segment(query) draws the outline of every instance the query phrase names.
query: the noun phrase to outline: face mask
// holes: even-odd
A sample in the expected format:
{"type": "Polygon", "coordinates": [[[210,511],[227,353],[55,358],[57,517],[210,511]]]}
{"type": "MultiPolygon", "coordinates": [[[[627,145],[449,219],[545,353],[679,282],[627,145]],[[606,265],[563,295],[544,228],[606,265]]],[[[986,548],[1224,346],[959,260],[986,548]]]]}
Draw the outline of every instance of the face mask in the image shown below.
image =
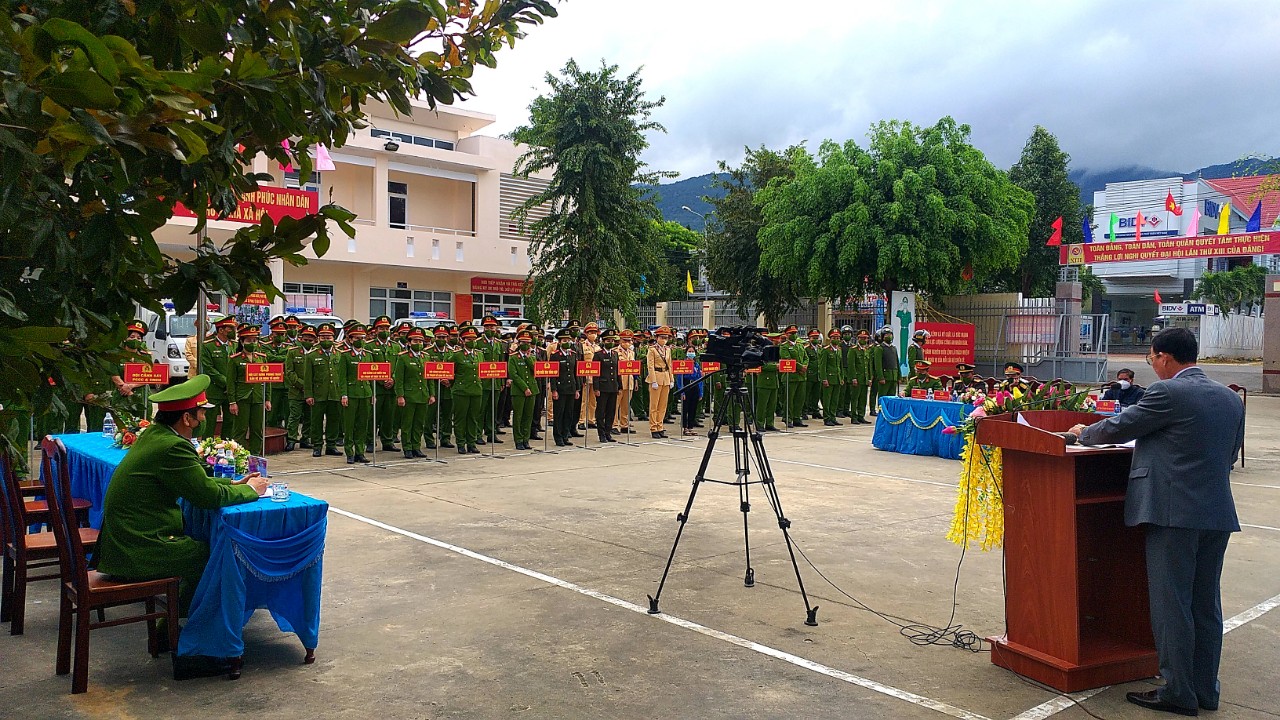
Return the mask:
{"type": "Polygon", "coordinates": [[[604,347],[608,349],[614,348],[616,344],[613,340],[605,340],[604,343],[604,347]]]}
{"type": "Polygon", "coordinates": [[[597,340],[598,334],[593,332],[589,332],[591,333],[587,333],[587,337],[590,342],[594,342],[597,340]]]}
{"type": "Polygon", "coordinates": [[[360,339],[353,339],[351,342],[352,347],[357,348],[364,348],[364,340],[360,339]]]}
{"type": "Polygon", "coordinates": [[[842,334],[842,339],[844,342],[848,342],[852,340],[852,335],[850,334],[842,334]]]}
{"type": "Polygon", "coordinates": [[[1128,390],[1131,386],[1131,382],[1127,380],[1119,380],[1118,383],[1120,390],[1128,390]]]}
{"type": "Polygon", "coordinates": [[[790,333],[788,336],[788,340],[791,342],[795,342],[796,341],[798,337],[798,333],[790,333]]]}
{"type": "Polygon", "coordinates": [[[252,352],[256,350],[257,344],[256,342],[243,342],[242,345],[245,351],[252,352]]]}
{"type": "Polygon", "coordinates": [[[466,341],[465,346],[469,349],[475,349],[478,345],[478,341],[473,339],[466,341]]]}
{"type": "Polygon", "coordinates": [[[301,341],[304,347],[314,347],[316,341],[312,338],[303,338],[301,341]]]}
{"type": "Polygon", "coordinates": [[[656,342],[660,345],[666,345],[668,341],[664,336],[663,338],[658,338],[656,342]]]}
{"type": "Polygon", "coordinates": [[[286,335],[291,339],[296,339],[300,332],[296,329],[286,329],[286,335]]]}
{"type": "Polygon", "coordinates": [[[132,349],[140,350],[145,347],[145,343],[138,339],[132,339],[125,342],[126,346],[132,349]]]}
{"type": "Polygon", "coordinates": [[[419,351],[423,349],[424,344],[420,341],[413,341],[409,343],[410,348],[415,351],[419,351]]]}
{"type": "Polygon", "coordinates": [[[519,351],[523,352],[527,352],[530,348],[530,344],[526,342],[522,342],[518,344],[519,351]]]}
{"type": "Polygon", "coordinates": [[[435,341],[436,346],[443,348],[447,343],[447,338],[443,337],[437,337],[435,341]]]}
{"type": "Polygon", "coordinates": [[[329,349],[333,347],[335,341],[331,340],[320,340],[320,346],[325,349],[329,349]]]}
{"type": "Polygon", "coordinates": [[[390,336],[389,332],[383,331],[377,332],[377,338],[382,341],[388,340],[390,336]]]}

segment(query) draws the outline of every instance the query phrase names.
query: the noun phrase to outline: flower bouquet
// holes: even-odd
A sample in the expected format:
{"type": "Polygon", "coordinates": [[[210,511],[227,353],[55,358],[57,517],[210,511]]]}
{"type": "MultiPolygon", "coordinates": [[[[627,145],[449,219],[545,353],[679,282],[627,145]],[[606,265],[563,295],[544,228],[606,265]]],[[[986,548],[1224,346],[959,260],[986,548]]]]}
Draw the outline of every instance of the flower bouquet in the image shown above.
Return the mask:
{"type": "Polygon", "coordinates": [[[248,461],[251,453],[237,442],[216,437],[202,439],[196,446],[197,453],[207,465],[207,472],[214,476],[235,474],[242,475],[247,473],[248,461]]]}
{"type": "Polygon", "coordinates": [[[109,409],[116,430],[113,436],[113,447],[126,449],[131,447],[141,435],[151,424],[148,420],[135,418],[130,414],[113,409],[109,409]]]}

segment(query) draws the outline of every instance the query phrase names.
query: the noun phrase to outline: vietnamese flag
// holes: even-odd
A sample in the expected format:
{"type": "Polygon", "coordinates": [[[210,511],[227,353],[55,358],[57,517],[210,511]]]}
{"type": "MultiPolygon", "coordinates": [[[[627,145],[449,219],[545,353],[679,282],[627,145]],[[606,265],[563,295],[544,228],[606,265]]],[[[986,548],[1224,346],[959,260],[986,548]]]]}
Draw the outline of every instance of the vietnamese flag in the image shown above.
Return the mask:
{"type": "Polygon", "coordinates": [[[1139,210],[1136,215],[1135,224],[1135,242],[1141,241],[1142,224],[1144,220],[1144,216],[1139,210]]]}
{"type": "Polygon", "coordinates": [[[1182,209],[1180,205],[1176,203],[1171,191],[1167,194],[1165,208],[1176,216],[1182,216],[1182,209]]]}
{"type": "Polygon", "coordinates": [[[1051,224],[1053,232],[1047,242],[1046,246],[1060,246],[1062,243],[1062,228],[1063,218],[1059,215],[1051,224]]]}
{"type": "Polygon", "coordinates": [[[1162,298],[1157,288],[1154,293],[1155,304],[1159,305],[1162,304],[1162,298]]]}

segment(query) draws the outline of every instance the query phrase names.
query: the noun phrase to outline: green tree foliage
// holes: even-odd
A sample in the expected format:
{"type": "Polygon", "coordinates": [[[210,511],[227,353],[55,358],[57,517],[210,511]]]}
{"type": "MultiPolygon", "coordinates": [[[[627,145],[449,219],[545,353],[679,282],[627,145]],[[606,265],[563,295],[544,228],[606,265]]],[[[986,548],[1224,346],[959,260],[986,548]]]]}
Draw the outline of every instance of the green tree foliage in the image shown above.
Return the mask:
{"type": "Polygon", "coordinates": [[[762,147],[756,149],[746,148],[743,164],[733,169],[721,160],[715,186],[724,191],[721,197],[708,196],[706,200],[714,207],[712,221],[708,228],[706,253],[708,278],[712,286],[727,292],[733,299],[737,313],[744,320],[753,319],[756,312],[764,314],[768,322],[775,322],[777,318],[797,307],[802,296],[800,281],[794,277],[784,277],[762,266],[759,234],[764,222],[757,199],[762,188],[789,183],[794,176],[793,158],[807,156],[802,147],[794,146],[780,153],[762,147]]]}
{"type": "Polygon", "coordinates": [[[765,223],[760,231],[761,263],[768,272],[797,281],[812,295],[834,299],[858,295],[868,290],[891,291],[907,288],[932,294],[951,294],[967,286],[966,275],[979,285],[992,276],[1015,267],[1026,248],[1028,224],[1034,208],[1030,194],[1016,186],[968,142],[969,128],[946,116],[930,128],[902,121],[883,121],[872,126],[866,150],[850,140],[843,145],[824,141],[816,159],[803,153],[793,157],[794,181],[766,186],[757,198],[765,223]]]}
{"type": "Polygon", "coordinates": [[[699,274],[699,258],[703,243],[703,235],[675,221],[655,222],[652,227],[657,239],[658,252],[654,263],[643,272],[644,280],[641,302],[650,303],[672,300],[688,299],[686,278],[692,276],[696,280],[699,274]]]}
{"type": "Polygon", "coordinates": [[[1242,266],[1226,271],[1204,273],[1197,281],[1192,297],[1196,299],[1205,299],[1218,306],[1222,313],[1238,310],[1241,306],[1247,307],[1261,302],[1264,297],[1266,272],[1263,267],[1251,264],[1242,266]]]}
{"type": "Polygon", "coordinates": [[[652,183],[675,174],[648,170],[639,155],[649,146],[644,133],[664,129],[649,118],[665,99],[647,100],[642,90],[639,70],[621,77],[616,66],[602,65],[598,71],[584,71],[571,59],[558,76],[548,72],[546,80],[552,91],[531,102],[529,124],[514,129],[511,138],[530,147],[517,161],[515,172],[523,176],[553,168],[553,179],[543,192],[527,200],[515,215],[522,225],[530,209],[546,204],[549,213],[531,225],[532,289],[529,300],[535,319],[556,319],[566,310],[575,318],[596,318],[601,311],[616,309],[634,317],[641,273],[657,264],[659,244],[653,225],[660,217],[647,191],[635,185],[652,183]]]}
{"type": "Polygon", "coordinates": [[[164,255],[153,234],[171,218],[175,202],[224,216],[236,209],[238,198],[268,178],[247,170],[258,153],[311,172],[310,148],[317,144],[340,146],[362,123],[364,105],[377,98],[401,112],[410,112],[410,97],[424,96],[432,103],[449,103],[471,92],[469,80],[475,65],[494,66],[496,50],[522,36],[525,27],[557,14],[548,0],[489,0],[479,7],[467,0],[297,0],[271,3],[234,0],[33,0],[13,5],[0,27],[0,176],[0,362],[7,376],[0,387],[4,431],[14,438],[19,412],[61,413],[63,398],[74,399],[113,360],[136,301],[159,311],[160,298],[173,298],[182,312],[194,305],[200,286],[238,297],[260,288],[275,296],[267,263],[275,257],[300,265],[308,242],[318,256],[328,249],[330,223],[350,235],[352,214],[331,203],[310,216],[247,226],[223,245],[199,244],[192,262],[164,255]],[[291,139],[292,157],[280,144],[291,139]]]}
{"type": "Polygon", "coordinates": [[[1059,247],[1045,245],[1053,231],[1051,224],[1058,217],[1063,218],[1062,243],[1067,244],[1083,242],[1079,189],[1068,177],[1069,155],[1061,150],[1057,138],[1038,124],[1024,146],[1020,159],[1009,171],[1009,178],[1016,185],[1031,193],[1035,200],[1035,210],[1029,229],[1028,249],[1018,266],[1002,276],[1003,290],[1022,293],[1026,297],[1053,297],[1060,266],[1059,247]]]}

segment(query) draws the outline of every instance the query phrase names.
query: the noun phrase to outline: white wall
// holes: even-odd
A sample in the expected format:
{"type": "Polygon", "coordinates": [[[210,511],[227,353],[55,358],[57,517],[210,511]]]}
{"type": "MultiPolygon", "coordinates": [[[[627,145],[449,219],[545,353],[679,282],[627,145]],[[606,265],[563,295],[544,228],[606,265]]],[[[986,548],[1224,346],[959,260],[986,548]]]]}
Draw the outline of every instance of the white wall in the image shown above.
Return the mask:
{"type": "Polygon", "coordinates": [[[1263,317],[1233,314],[1202,316],[1199,336],[1200,348],[1199,357],[1254,358],[1262,357],[1263,333],[1263,317]]]}

